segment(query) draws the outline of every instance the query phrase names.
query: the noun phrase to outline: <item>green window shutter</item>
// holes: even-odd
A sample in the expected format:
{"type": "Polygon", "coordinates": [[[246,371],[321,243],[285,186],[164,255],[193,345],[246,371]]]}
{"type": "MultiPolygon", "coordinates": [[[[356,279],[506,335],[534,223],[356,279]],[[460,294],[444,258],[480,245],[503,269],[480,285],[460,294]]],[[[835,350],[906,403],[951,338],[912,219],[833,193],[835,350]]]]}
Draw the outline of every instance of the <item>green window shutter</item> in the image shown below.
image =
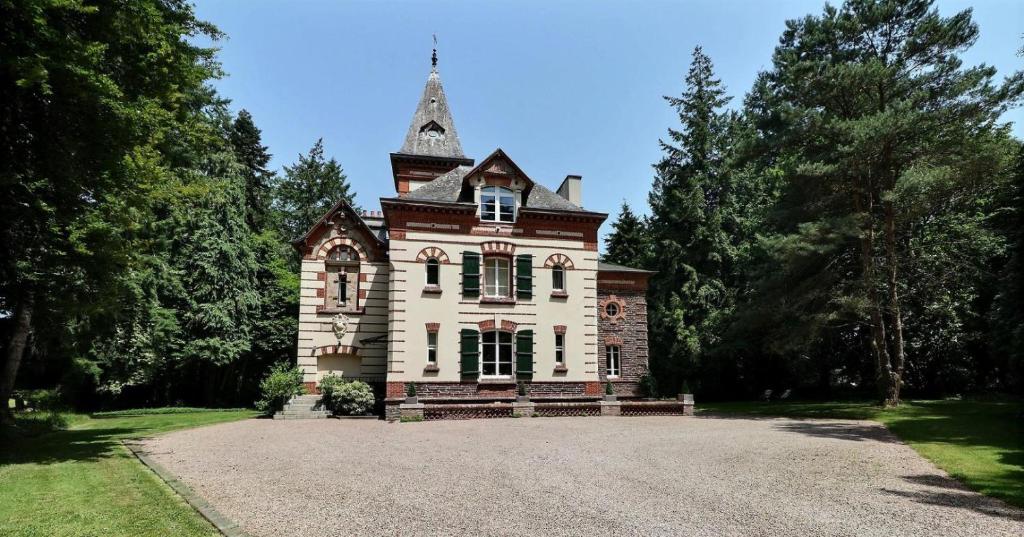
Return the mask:
{"type": "Polygon", "coordinates": [[[469,378],[477,378],[479,373],[479,340],[477,331],[470,329],[463,329],[461,332],[461,342],[460,346],[461,360],[461,374],[464,379],[469,378]]]}
{"type": "Polygon", "coordinates": [[[516,273],[517,297],[521,299],[528,299],[532,298],[532,261],[533,255],[520,255],[516,257],[516,273]]]}
{"type": "Polygon", "coordinates": [[[533,330],[519,330],[516,335],[516,378],[522,380],[530,380],[533,376],[533,330]]]}
{"type": "Polygon", "coordinates": [[[479,296],[480,292],[480,255],[475,252],[467,252],[463,252],[462,283],[463,297],[468,298],[475,298],[479,296]]]}

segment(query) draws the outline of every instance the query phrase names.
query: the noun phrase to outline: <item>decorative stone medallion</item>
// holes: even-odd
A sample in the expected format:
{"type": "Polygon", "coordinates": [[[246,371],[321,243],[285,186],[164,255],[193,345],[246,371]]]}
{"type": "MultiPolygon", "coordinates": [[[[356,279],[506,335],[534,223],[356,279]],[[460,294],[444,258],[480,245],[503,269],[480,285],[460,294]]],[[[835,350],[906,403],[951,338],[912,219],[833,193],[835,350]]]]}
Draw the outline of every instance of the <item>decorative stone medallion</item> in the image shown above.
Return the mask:
{"type": "Polygon", "coordinates": [[[332,328],[335,335],[339,342],[339,344],[344,335],[347,334],[349,326],[349,318],[343,313],[339,313],[332,318],[332,328]]]}

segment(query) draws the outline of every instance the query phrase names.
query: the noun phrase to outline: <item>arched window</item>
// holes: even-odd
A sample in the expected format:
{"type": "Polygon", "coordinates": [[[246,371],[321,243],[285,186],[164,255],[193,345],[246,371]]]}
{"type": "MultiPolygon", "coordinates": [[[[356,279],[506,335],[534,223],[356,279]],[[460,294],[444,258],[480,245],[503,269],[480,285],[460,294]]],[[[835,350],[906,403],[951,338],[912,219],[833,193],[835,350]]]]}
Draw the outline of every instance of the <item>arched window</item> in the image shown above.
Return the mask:
{"type": "Polygon", "coordinates": [[[426,285],[436,287],[440,285],[440,262],[435,258],[431,258],[427,260],[425,265],[426,269],[426,285]]]}
{"type": "Polygon", "coordinates": [[[334,248],[329,252],[325,261],[327,277],[325,299],[327,308],[352,309],[357,307],[359,271],[359,255],[354,249],[348,246],[341,245],[334,248]]]}
{"type": "Polygon", "coordinates": [[[482,377],[511,377],[513,369],[513,337],[511,332],[503,331],[491,331],[482,333],[481,372],[482,377]]]}
{"type": "Polygon", "coordinates": [[[484,186],[481,191],[480,212],[480,220],[487,221],[511,223],[515,221],[515,198],[512,190],[503,187],[493,186],[484,186]]]}
{"type": "Polygon", "coordinates": [[[557,264],[552,267],[552,291],[565,291],[565,268],[561,264],[557,264]]]}

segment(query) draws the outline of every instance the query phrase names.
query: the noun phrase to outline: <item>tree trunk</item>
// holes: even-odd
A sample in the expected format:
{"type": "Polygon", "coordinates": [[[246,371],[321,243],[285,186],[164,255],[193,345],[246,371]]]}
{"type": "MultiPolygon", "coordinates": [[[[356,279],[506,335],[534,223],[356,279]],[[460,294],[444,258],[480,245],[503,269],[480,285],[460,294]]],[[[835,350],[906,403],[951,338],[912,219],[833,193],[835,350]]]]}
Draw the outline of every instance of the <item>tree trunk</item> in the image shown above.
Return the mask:
{"type": "Polygon", "coordinates": [[[15,306],[13,331],[8,345],[2,373],[0,377],[0,402],[2,406],[0,412],[0,423],[9,425],[14,423],[14,417],[8,402],[13,392],[16,378],[27,342],[31,327],[31,323],[34,304],[34,297],[31,291],[27,291],[19,304],[15,306]]]}
{"type": "Polygon", "coordinates": [[[887,400],[886,404],[895,406],[900,404],[900,391],[905,360],[902,319],[897,282],[898,267],[897,262],[895,228],[895,209],[892,201],[885,201],[884,205],[885,215],[885,244],[887,260],[887,270],[889,294],[888,312],[892,323],[893,355],[893,382],[892,392],[887,400]]]}
{"type": "Polygon", "coordinates": [[[888,350],[885,322],[875,280],[874,245],[875,230],[872,216],[873,196],[867,192],[867,208],[861,198],[863,190],[856,187],[853,199],[855,211],[865,218],[860,239],[861,253],[861,265],[865,289],[870,305],[871,329],[872,333],[871,346],[876,366],[876,380],[882,404],[889,405],[893,397],[898,397],[898,387],[894,385],[893,371],[888,350]]]}

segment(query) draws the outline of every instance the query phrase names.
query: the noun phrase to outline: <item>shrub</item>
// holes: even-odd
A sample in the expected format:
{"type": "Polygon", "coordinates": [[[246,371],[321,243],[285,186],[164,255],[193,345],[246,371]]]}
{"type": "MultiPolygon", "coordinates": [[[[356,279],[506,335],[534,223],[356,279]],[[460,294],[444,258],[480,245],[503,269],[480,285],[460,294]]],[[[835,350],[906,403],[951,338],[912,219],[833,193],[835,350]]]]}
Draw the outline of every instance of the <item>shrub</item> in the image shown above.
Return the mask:
{"type": "Polygon", "coordinates": [[[343,383],[334,391],[332,404],[335,412],[347,415],[361,415],[365,414],[372,409],[375,403],[375,398],[371,387],[366,383],[359,381],[350,381],[343,383]]]}
{"type": "Polygon", "coordinates": [[[63,410],[65,406],[62,402],[61,392],[59,388],[53,388],[51,389],[41,389],[25,390],[15,395],[16,399],[20,397],[24,403],[26,408],[38,411],[52,411],[63,410]]]}
{"type": "Polygon", "coordinates": [[[519,396],[526,396],[527,394],[527,390],[525,382],[520,381],[518,384],[517,388],[517,392],[519,396]]]}
{"type": "Polygon", "coordinates": [[[684,380],[682,384],[681,391],[682,394],[691,394],[692,392],[689,385],[687,381],[684,380]]]}
{"type": "Polygon", "coordinates": [[[657,398],[658,394],[656,378],[649,372],[645,372],[640,381],[640,387],[644,396],[648,398],[657,398]]]}
{"type": "Polygon", "coordinates": [[[331,411],[335,411],[334,404],[337,391],[345,382],[341,376],[331,373],[323,377],[320,381],[318,386],[320,391],[321,401],[324,407],[331,411]]]}
{"type": "Polygon", "coordinates": [[[611,381],[606,381],[605,392],[606,395],[614,395],[614,390],[611,381]]]}
{"type": "Polygon", "coordinates": [[[280,410],[288,400],[295,396],[303,394],[302,371],[297,367],[284,362],[281,362],[272,366],[267,376],[261,381],[260,386],[262,397],[256,404],[256,408],[262,412],[271,413],[280,410]]]}
{"type": "Polygon", "coordinates": [[[407,397],[416,397],[417,393],[415,383],[410,382],[409,384],[408,382],[406,393],[407,397]]]}

